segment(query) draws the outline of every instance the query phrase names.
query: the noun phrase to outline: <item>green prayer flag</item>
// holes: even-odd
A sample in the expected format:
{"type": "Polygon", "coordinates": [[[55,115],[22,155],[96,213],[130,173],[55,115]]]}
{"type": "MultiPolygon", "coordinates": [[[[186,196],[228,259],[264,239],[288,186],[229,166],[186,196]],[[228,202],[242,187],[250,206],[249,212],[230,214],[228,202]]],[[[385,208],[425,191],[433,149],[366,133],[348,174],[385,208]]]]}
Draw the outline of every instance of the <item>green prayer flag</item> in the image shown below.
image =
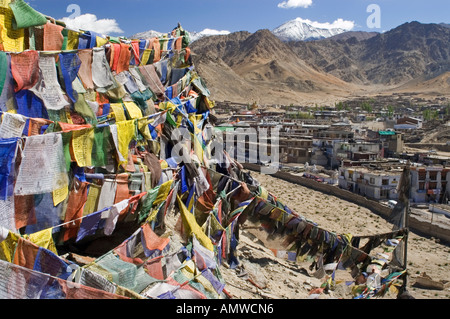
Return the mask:
{"type": "Polygon", "coordinates": [[[3,92],[4,83],[5,83],[8,66],[8,62],[6,52],[2,51],[0,51],[0,93],[3,92]]]}
{"type": "Polygon", "coordinates": [[[12,23],[13,29],[18,30],[16,29],[26,28],[34,26],[38,26],[43,25],[47,23],[46,17],[42,14],[35,10],[30,6],[23,0],[13,0],[9,5],[13,13],[14,17],[12,23]]]}
{"type": "Polygon", "coordinates": [[[107,142],[109,139],[111,134],[108,127],[104,126],[105,127],[94,127],[94,141],[91,155],[92,161],[92,165],[96,167],[105,167],[108,163],[107,156],[108,152],[107,147],[107,142]]]}
{"type": "Polygon", "coordinates": [[[88,124],[97,125],[97,120],[96,116],[91,108],[87,103],[84,97],[84,94],[78,94],[78,98],[75,104],[74,105],[75,112],[76,112],[81,115],[88,124]]]}

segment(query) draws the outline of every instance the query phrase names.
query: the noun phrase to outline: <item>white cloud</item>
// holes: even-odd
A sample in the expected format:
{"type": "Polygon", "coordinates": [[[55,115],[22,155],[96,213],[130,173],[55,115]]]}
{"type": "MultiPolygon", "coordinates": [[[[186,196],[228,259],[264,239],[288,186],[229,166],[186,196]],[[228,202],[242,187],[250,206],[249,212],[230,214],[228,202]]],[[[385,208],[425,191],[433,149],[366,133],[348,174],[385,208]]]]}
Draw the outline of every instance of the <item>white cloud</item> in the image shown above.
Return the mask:
{"type": "Polygon", "coordinates": [[[297,18],[296,20],[302,22],[307,23],[317,28],[328,29],[340,28],[341,29],[347,30],[347,31],[352,29],[356,26],[354,21],[344,20],[340,18],[331,23],[327,22],[323,23],[315,21],[312,21],[308,19],[297,18]]]}
{"type": "Polygon", "coordinates": [[[296,8],[301,7],[306,8],[312,5],[312,0],[286,0],[288,1],[284,1],[278,4],[278,7],[281,8],[285,9],[296,8]]]}
{"type": "Polygon", "coordinates": [[[218,30],[206,28],[206,29],[203,30],[199,32],[191,32],[191,40],[192,42],[199,39],[203,37],[218,35],[226,35],[231,33],[230,31],[226,30],[218,30]]]}
{"type": "Polygon", "coordinates": [[[230,31],[226,30],[216,30],[207,28],[198,33],[200,33],[200,34],[217,35],[225,35],[230,34],[230,31]]]}
{"type": "Polygon", "coordinates": [[[68,28],[78,30],[91,31],[99,33],[105,35],[109,35],[112,33],[125,33],[119,26],[115,19],[98,19],[96,15],[87,13],[77,16],[73,18],[67,17],[60,19],[65,23],[68,28]]]}

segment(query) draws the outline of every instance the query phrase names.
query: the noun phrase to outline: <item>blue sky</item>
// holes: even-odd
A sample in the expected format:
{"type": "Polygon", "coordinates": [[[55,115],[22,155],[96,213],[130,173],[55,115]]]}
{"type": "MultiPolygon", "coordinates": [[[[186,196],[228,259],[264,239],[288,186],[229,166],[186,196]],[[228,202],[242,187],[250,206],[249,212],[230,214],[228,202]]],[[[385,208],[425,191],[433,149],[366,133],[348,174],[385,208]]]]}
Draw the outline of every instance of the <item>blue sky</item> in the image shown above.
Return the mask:
{"type": "Polygon", "coordinates": [[[450,0],[444,0],[288,0],[170,0],[108,0],[28,0],[29,4],[38,11],[57,19],[68,17],[82,16],[77,18],[82,25],[92,25],[109,35],[118,35],[129,36],[136,33],[149,30],[155,30],[161,32],[169,32],[179,23],[188,31],[201,31],[206,28],[218,30],[255,32],[260,29],[273,29],[284,23],[297,17],[321,23],[345,23],[353,26],[352,30],[374,31],[381,32],[389,30],[406,22],[417,21],[425,23],[450,23],[450,0]],[[366,12],[369,4],[376,4],[379,9],[379,26],[368,28],[367,20],[375,11],[366,12]],[[80,10],[67,10],[73,8],[80,10]]]}

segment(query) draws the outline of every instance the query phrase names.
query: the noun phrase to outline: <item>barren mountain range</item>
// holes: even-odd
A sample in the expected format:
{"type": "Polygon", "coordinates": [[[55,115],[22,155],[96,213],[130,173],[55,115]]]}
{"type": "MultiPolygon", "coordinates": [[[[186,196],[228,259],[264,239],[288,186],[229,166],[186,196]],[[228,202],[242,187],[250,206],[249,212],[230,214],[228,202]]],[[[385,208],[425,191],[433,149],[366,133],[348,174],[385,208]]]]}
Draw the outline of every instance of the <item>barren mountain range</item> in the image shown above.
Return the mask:
{"type": "Polygon", "coordinates": [[[409,22],[384,33],[364,32],[348,32],[324,39],[311,41],[283,41],[272,32],[264,29],[252,33],[244,31],[223,35],[202,38],[190,44],[197,70],[207,84],[215,100],[267,104],[329,104],[352,97],[403,92],[422,93],[427,96],[450,96],[450,28],[444,24],[425,24],[417,22],[409,22]]]}

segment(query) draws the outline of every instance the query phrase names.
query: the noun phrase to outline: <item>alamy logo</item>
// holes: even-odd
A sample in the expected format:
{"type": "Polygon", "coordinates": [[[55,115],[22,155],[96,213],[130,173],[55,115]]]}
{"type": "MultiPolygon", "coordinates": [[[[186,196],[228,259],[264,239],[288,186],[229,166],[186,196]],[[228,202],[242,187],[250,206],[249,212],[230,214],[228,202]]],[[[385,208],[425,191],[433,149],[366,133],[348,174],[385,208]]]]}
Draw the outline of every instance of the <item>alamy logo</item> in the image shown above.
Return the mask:
{"type": "Polygon", "coordinates": [[[66,9],[66,12],[72,12],[72,14],[67,18],[72,19],[73,19],[80,16],[81,14],[81,9],[79,5],[77,4],[69,4],[66,9]]]}
{"type": "Polygon", "coordinates": [[[381,9],[379,5],[375,4],[370,4],[367,8],[366,12],[371,13],[367,19],[367,27],[372,29],[373,28],[381,28],[381,9]]]}
{"type": "Polygon", "coordinates": [[[278,171],[279,167],[279,128],[273,128],[269,129],[263,128],[238,128],[222,131],[218,129],[210,129],[199,135],[192,134],[187,128],[180,127],[172,131],[171,135],[171,139],[174,143],[170,154],[163,154],[166,158],[171,157],[178,163],[184,162],[188,163],[192,162],[191,154],[199,154],[199,150],[205,152],[210,160],[220,164],[227,164],[227,158],[224,151],[234,160],[240,163],[252,163],[261,165],[261,173],[268,174],[272,174],[278,171]]]}

